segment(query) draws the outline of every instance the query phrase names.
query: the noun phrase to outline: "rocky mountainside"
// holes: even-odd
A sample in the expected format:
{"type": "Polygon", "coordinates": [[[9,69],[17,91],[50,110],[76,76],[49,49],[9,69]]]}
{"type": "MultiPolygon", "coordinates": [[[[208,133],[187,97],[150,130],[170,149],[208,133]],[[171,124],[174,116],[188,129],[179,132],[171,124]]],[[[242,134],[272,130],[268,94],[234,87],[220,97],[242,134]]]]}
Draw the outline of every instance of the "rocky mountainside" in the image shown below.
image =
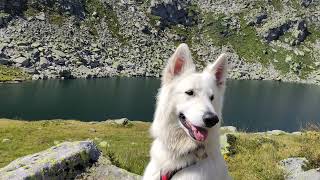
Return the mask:
{"type": "Polygon", "coordinates": [[[46,0],[0,0],[0,65],[20,67],[32,75],[33,79],[64,78],[88,78],[114,76],[152,76],[159,77],[166,60],[170,56],[177,45],[182,42],[187,42],[191,49],[198,68],[203,68],[207,62],[211,62],[222,52],[229,52],[231,69],[229,78],[238,79],[266,79],[320,84],[320,0],[218,0],[214,1],[208,0],[197,1],[193,0],[46,0]]]}

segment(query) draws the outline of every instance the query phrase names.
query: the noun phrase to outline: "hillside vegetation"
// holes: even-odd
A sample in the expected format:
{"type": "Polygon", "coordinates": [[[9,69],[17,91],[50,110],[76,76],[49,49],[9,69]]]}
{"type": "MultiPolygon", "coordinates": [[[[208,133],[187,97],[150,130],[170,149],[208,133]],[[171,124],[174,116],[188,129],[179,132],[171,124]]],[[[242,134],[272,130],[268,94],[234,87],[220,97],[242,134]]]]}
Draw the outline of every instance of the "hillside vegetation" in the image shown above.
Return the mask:
{"type": "Polygon", "coordinates": [[[208,62],[212,62],[221,52],[228,52],[230,56],[230,78],[237,79],[266,79],[286,81],[303,82],[318,84],[320,80],[320,33],[319,29],[320,25],[320,3],[316,1],[304,0],[281,1],[277,0],[256,0],[246,1],[238,0],[228,1],[224,0],[214,1],[205,0],[201,1],[186,0],[180,1],[165,1],[161,0],[147,1],[89,0],[66,1],[58,0],[20,0],[16,1],[6,0],[5,6],[0,7],[0,63],[9,66],[18,66],[26,68],[33,75],[33,79],[62,78],[84,78],[105,77],[118,75],[123,76],[159,76],[167,58],[172,54],[175,47],[182,42],[188,43],[191,49],[198,68],[202,69],[208,62]]]}

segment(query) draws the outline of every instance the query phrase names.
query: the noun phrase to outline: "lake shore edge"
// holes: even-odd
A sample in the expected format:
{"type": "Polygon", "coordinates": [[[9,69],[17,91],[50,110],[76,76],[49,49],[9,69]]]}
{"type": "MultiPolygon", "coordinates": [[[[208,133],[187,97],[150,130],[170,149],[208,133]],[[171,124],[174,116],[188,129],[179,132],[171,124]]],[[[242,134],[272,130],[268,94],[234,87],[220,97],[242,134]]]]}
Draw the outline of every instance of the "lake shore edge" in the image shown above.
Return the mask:
{"type": "MultiPolygon", "coordinates": [[[[50,80],[66,80],[83,79],[87,79],[88,80],[93,79],[97,79],[118,78],[131,78],[129,77],[136,78],[156,78],[160,79],[162,77],[160,76],[142,76],[126,75],[116,74],[116,75],[100,77],[89,77],[91,78],[77,77],[67,78],[61,77],[46,79],[47,78],[41,79],[33,79],[28,76],[24,78],[20,79],[15,79],[13,78],[9,80],[1,80],[1,77],[0,80],[0,85],[3,84],[17,84],[25,82],[37,81],[45,80],[43,81],[50,80]]],[[[240,77],[240,78],[230,75],[232,76],[227,79],[230,80],[245,80],[266,81],[271,81],[287,83],[294,83],[299,84],[314,85],[318,86],[320,85],[320,81],[316,81],[315,79],[300,79],[297,77],[288,75],[289,78],[281,77],[262,77],[256,78],[240,77]]]]}

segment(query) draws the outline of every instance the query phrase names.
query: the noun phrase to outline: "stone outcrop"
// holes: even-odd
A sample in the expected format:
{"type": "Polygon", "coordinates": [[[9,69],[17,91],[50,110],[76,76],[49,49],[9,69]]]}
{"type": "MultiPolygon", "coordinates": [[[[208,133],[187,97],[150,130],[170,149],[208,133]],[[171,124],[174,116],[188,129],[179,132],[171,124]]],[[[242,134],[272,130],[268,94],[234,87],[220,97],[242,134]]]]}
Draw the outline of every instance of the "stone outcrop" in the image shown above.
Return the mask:
{"type": "Polygon", "coordinates": [[[316,180],[320,179],[320,168],[316,169],[311,169],[306,171],[302,168],[305,167],[307,165],[308,161],[306,158],[296,157],[292,158],[290,158],[280,161],[280,165],[282,166],[285,171],[286,175],[287,174],[285,178],[287,180],[293,180],[312,179],[316,180]]]}
{"type": "Polygon", "coordinates": [[[96,179],[103,180],[114,180],[112,179],[121,180],[140,180],[142,177],[138,175],[129,172],[123,169],[117,167],[111,164],[110,160],[107,158],[103,156],[99,158],[98,162],[81,174],[76,177],[75,179],[80,180],[98,180],[96,179]]]}
{"type": "Polygon", "coordinates": [[[100,152],[94,143],[90,141],[80,141],[76,142],[68,142],[62,143],[47,150],[34,154],[19,158],[0,170],[0,177],[4,179],[67,179],[74,178],[85,170],[85,168],[90,167],[94,162],[98,161],[100,156],[100,152]]]}
{"type": "MultiPolygon", "coordinates": [[[[96,145],[91,141],[79,141],[75,142],[65,142],[57,145],[47,150],[20,158],[12,162],[8,165],[0,170],[0,179],[12,180],[29,179],[65,179],[92,180],[96,179],[107,180],[111,179],[128,180],[136,180],[141,179],[141,176],[129,172],[123,169],[117,167],[112,164],[108,157],[103,157],[96,145]]],[[[1,143],[6,143],[10,141],[10,139],[3,139],[1,143]]]]}

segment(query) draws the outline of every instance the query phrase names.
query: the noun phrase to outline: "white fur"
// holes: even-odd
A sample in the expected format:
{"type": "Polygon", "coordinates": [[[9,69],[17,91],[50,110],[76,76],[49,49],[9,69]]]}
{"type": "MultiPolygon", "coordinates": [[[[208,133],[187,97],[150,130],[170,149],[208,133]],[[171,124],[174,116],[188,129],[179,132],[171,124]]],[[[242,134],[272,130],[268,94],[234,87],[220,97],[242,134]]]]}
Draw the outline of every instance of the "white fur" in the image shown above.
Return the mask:
{"type": "Polygon", "coordinates": [[[160,170],[165,171],[172,171],[179,168],[186,167],[176,173],[171,180],[225,180],[230,179],[226,164],[220,152],[219,131],[220,126],[223,97],[225,89],[226,68],[227,64],[225,55],[221,55],[215,63],[211,64],[201,73],[196,72],[189,48],[186,44],[181,44],[169,60],[167,65],[163,72],[162,85],[158,94],[156,111],[151,129],[151,133],[154,139],[150,153],[151,159],[145,171],[143,180],[160,180],[160,170]],[[196,141],[189,135],[187,130],[180,122],[178,118],[178,113],[183,112],[187,119],[194,125],[201,127],[206,127],[202,119],[203,114],[208,111],[217,114],[220,120],[218,124],[208,129],[208,136],[206,140],[202,142],[196,141]],[[185,92],[191,89],[195,92],[195,96],[188,96],[185,92]],[[177,61],[183,62],[182,68],[176,65],[177,61]],[[220,76],[216,76],[217,70],[223,70],[220,76]],[[210,95],[214,95],[214,101],[209,100],[210,95]],[[222,82],[218,85],[217,81],[222,82]]]}

